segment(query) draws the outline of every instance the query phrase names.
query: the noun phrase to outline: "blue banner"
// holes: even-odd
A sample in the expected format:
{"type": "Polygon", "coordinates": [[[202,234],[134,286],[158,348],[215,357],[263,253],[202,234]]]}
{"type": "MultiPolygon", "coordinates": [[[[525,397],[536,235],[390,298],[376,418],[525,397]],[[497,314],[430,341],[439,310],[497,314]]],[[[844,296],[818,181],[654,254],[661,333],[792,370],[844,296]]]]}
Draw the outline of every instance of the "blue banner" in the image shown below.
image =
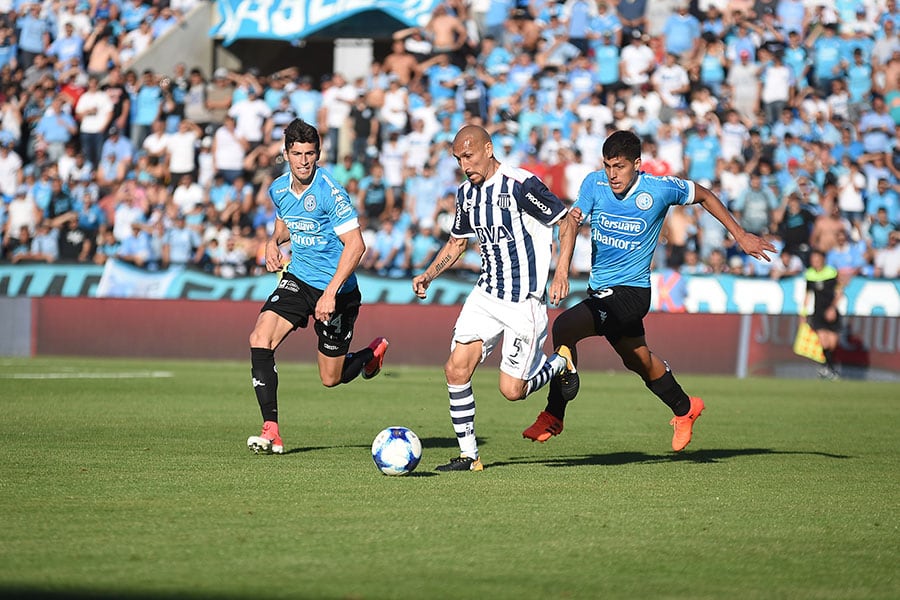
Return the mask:
{"type": "Polygon", "coordinates": [[[379,11],[397,20],[406,27],[425,26],[439,0],[255,0],[220,0],[216,3],[219,21],[210,30],[211,37],[221,36],[226,46],[238,39],[265,39],[291,41],[303,39],[322,29],[367,11],[379,11]]]}
{"type": "MultiPolygon", "coordinates": [[[[273,274],[227,279],[189,269],[173,269],[155,272],[138,269],[111,259],[105,266],[87,265],[0,265],[0,297],[29,297],[52,296],[75,297],[123,297],[210,300],[241,300],[264,301],[277,285],[277,276],[273,274]]],[[[806,283],[801,276],[776,281],[764,278],[721,276],[679,276],[677,283],[664,273],[653,273],[651,311],[658,312],[768,314],[798,314],[805,295],[806,283]]],[[[472,288],[474,280],[447,275],[432,282],[425,300],[418,300],[413,293],[410,279],[393,279],[357,273],[364,303],[461,305],[472,288]]],[[[839,308],[844,315],[900,317],[900,281],[855,277],[845,287],[839,308]]],[[[562,304],[563,308],[575,305],[585,297],[586,279],[573,279],[570,283],[571,294],[562,304]]]]}

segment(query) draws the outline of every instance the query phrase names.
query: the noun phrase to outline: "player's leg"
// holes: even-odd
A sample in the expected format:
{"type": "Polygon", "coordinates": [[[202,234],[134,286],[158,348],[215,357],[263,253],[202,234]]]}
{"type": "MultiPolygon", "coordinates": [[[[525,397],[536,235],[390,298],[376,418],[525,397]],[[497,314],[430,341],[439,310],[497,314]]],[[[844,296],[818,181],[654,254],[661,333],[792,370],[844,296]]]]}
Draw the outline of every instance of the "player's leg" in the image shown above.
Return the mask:
{"type": "Polygon", "coordinates": [[[484,357],[484,346],[481,340],[474,340],[463,343],[455,341],[449,358],[445,365],[445,375],[448,389],[450,417],[460,450],[460,455],[449,462],[436,468],[440,471],[471,470],[479,471],[483,469],[479,456],[475,431],[475,400],[471,380],[475,370],[484,357]]]}
{"type": "MultiPolygon", "coordinates": [[[[565,373],[567,381],[562,377],[555,377],[549,380],[547,406],[538,416],[535,422],[523,432],[523,437],[536,441],[543,442],[562,432],[566,406],[574,397],[573,391],[577,392],[577,373],[565,373]]],[[[577,364],[577,343],[583,339],[599,334],[595,324],[594,309],[585,301],[561,313],[554,322],[552,330],[553,343],[557,350],[557,354],[568,353],[574,369],[577,364]]]]}
{"type": "Polygon", "coordinates": [[[693,425],[705,407],[702,399],[688,396],[676,380],[667,363],[652,353],[647,346],[644,334],[639,335],[625,336],[610,342],[628,369],[638,374],[643,380],[648,389],[672,410],[674,416],[670,422],[674,429],[672,444],[673,450],[680,451],[691,441],[693,425]]]}
{"type": "Polygon", "coordinates": [[[524,302],[515,304],[505,308],[498,315],[505,324],[500,371],[499,388],[504,397],[511,401],[521,400],[544,386],[553,378],[563,373],[570,373],[576,377],[574,366],[568,349],[561,349],[547,358],[542,350],[547,337],[548,318],[545,304],[537,299],[532,298],[524,302]]]}
{"type": "Polygon", "coordinates": [[[332,387],[342,383],[349,383],[362,373],[364,379],[372,378],[380,372],[388,345],[387,339],[382,337],[375,338],[368,346],[354,352],[347,352],[352,342],[354,329],[361,305],[361,294],[358,289],[337,296],[335,306],[335,316],[327,323],[316,321],[314,327],[318,337],[318,365],[321,382],[327,387],[332,387]]]}
{"type": "Polygon", "coordinates": [[[476,368],[491,352],[503,334],[503,325],[494,317],[496,299],[476,288],[468,297],[454,326],[450,355],[445,365],[445,374],[448,392],[451,420],[460,450],[460,456],[453,459],[448,463],[437,467],[439,471],[474,470],[479,471],[483,469],[479,456],[475,431],[475,400],[471,380],[476,368]]]}
{"type": "Polygon", "coordinates": [[[278,427],[278,412],[277,399],[278,377],[274,354],[275,349],[288,334],[293,330],[294,326],[290,321],[274,312],[264,309],[259,315],[255,326],[250,336],[251,364],[252,383],[260,409],[263,421],[263,428],[260,435],[248,437],[248,445],[254,452],[283,453],[283,445],[278,427]]]}

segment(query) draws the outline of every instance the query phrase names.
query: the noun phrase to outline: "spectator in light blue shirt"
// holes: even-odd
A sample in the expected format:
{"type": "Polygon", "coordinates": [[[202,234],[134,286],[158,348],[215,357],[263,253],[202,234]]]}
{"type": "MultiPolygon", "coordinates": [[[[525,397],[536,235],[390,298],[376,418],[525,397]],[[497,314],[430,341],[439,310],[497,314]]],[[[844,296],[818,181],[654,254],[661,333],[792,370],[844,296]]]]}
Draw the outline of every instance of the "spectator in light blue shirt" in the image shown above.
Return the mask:
{"type": "Polygon", "coordinates": [[[114,153],[116,162],[123,162],[130,163],[134,155],[134,148],[130,140],[122,135],[117,126],[111,126],[108,131],[108,136],[102,145],[101,150],[101,156],[107,156],[114,153]]]}
{"type": "Polygon", "coordinates": [[[708,124],[704,121],[699,121],[697,125],[697,131],[695,135],[690,136],[685,147],[684,154],[688,175],[688,179],[708,183],[716,178],[717,166],[718,159],[721,155],[721,145],[716,137],[708,134],[708,124]]]}
{"type": "Polygon", "coordinates": [[[153,21],[152,25],[153,39],[155,40],[172,28],[177,25],[179,20],[170,7],[165,5],[160,10],[159,14],[153,21]]]}
{"type": "Polygon", "coordinates": [[[614,39],[609,35],[604,35],[592,46],[593,54],[593,64],[596,65],[596,82],[604,86],[608,86],[619,81],[620,77],[619,67],[620,53],[620,47],[614,43],[614,39]]]}
{"type": "Polygon", "coordinates": [[[44,113],[35,126],[34,133],[39,142],[46,143],[47,155],[50,160],[55,162],[63,155],[65,146],[77,132],[78,128],[77,123],[64,106],[64,99],[60,94],[53,98],[50,106],[44,113]]]}
{"type": "Polygon", "coordinates": [[[678,6],[677,12],[669,16],[666,20],[663,27],[664,43],[666,51],[681,56],[688,54],[694,49],[699,41],[701,29],[699,20],[688,12],[687,2],[681,1],[678,6]]]}
{"type": "Polygon", "coordinates": [[[195,230],[186,226],[184,216],[179,213],[176,217],[171,227],[167,228],[162,238],[162,267],[175,266],[185,266],[194,262],[196,251],[202,243],[199,233],[195,230]]]}
{"type": "Polygon", "coordinates": [[[120,21],[128,32],[138,28],[148,15],[150,7],[141,0],[126,0],[121,3],[120,21]]]}
{"type": "Polygon", "coordinates": [[[139,148],[143,143],[144,138],[149,134],[152,123],[160,117],[163,97],[161,88],[159,87],[157,78],[152,69],[147,69],[143,71],[141,82],[134,98],[134,116],[131,128],[131,141],[139,148]]]}
{"type": "Polygon", "coordinates": [[[298,117],[308,123],[316,123],[318,119],[318,112],[322,104],[321,92],[312,88],[313,81],[311,76],[305,75],[300,78],[298,83],[298,87],[289,94],[291,106],[298,117]]]}
{"type": "Polygon", "coordinates": [[[837,24],[825,24],[822,29],[822,33],[812,41],[812,49],[814,86],[824,95],[830,92],[831,86],[831,80],[841,76],[841,62],[843,55],[843,41],[836,35],[837,24]]]}
{"type": "Polygon", "coordinates": [[[42,54],[51,40],[51,27],[49,23],[40,17],[41,5],[35,2],[31,4],[26,14],[18,18],[15,23],[18,32],[19,62],[20,67],[24,70],[33,64],[35,55],[42,54]]]}
{"type": "Polygon", "coordinates": [[[46,53],[55,57],[58,61],[69,65],[73,59],[77,60],[78,65],[84,67],[84,39],[76,33],[72,22],[67,22],[64,27],[63,35],[56,38],[51,44],[46,53]]]}

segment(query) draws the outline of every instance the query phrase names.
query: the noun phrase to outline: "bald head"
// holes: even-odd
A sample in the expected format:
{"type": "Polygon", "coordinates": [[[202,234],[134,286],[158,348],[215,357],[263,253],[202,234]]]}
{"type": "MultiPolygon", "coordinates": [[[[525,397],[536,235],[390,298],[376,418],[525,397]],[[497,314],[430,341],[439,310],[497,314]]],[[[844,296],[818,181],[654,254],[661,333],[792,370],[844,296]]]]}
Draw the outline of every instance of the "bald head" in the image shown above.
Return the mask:
{"type": "Polygon", "coordinates": [[[480,126],[476,125],[464,125],[458,132],[453,141],[454,148],[459,143],[466,139],[470,139],[472,143],[480,145],[491,142],[490,137],[486,130],[480,126]]]}
{"type": "Polygon", "coordinates": [[[480,186],[498,170],[499,163],[494,156],[493,147],[490,136],[484,128],[476,125],[466,125],[460,129],[453,141],[452,152],[466,176],[473,185],[480,186]]]}

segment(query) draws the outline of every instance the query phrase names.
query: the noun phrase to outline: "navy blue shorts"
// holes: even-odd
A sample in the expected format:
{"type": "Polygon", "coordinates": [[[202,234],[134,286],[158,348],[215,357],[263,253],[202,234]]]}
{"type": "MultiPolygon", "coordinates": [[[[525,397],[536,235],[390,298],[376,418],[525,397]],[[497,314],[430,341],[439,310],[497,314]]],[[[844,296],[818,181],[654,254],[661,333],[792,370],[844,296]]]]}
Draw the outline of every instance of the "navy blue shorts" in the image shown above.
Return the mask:
{"type": "MultiPolygon", "coordinates": [[[[307,327],[310,316],[314,317],[316,305],[324,291],[308,285],[292,274],[285,271],[277,287],[267,299],[260,312],[271,311],[289,321],[293,326],[293,330],[307,327]]],[[[361,294],[358,287],[351,291],[337,295],[334,315],[327,324],[315,319],[314,328],[318,338],[318,351],[326,356],[335,357],[346,355],[349,350],[353,335],[353,329],[358,316],[361,303],[361,294]]]]}

